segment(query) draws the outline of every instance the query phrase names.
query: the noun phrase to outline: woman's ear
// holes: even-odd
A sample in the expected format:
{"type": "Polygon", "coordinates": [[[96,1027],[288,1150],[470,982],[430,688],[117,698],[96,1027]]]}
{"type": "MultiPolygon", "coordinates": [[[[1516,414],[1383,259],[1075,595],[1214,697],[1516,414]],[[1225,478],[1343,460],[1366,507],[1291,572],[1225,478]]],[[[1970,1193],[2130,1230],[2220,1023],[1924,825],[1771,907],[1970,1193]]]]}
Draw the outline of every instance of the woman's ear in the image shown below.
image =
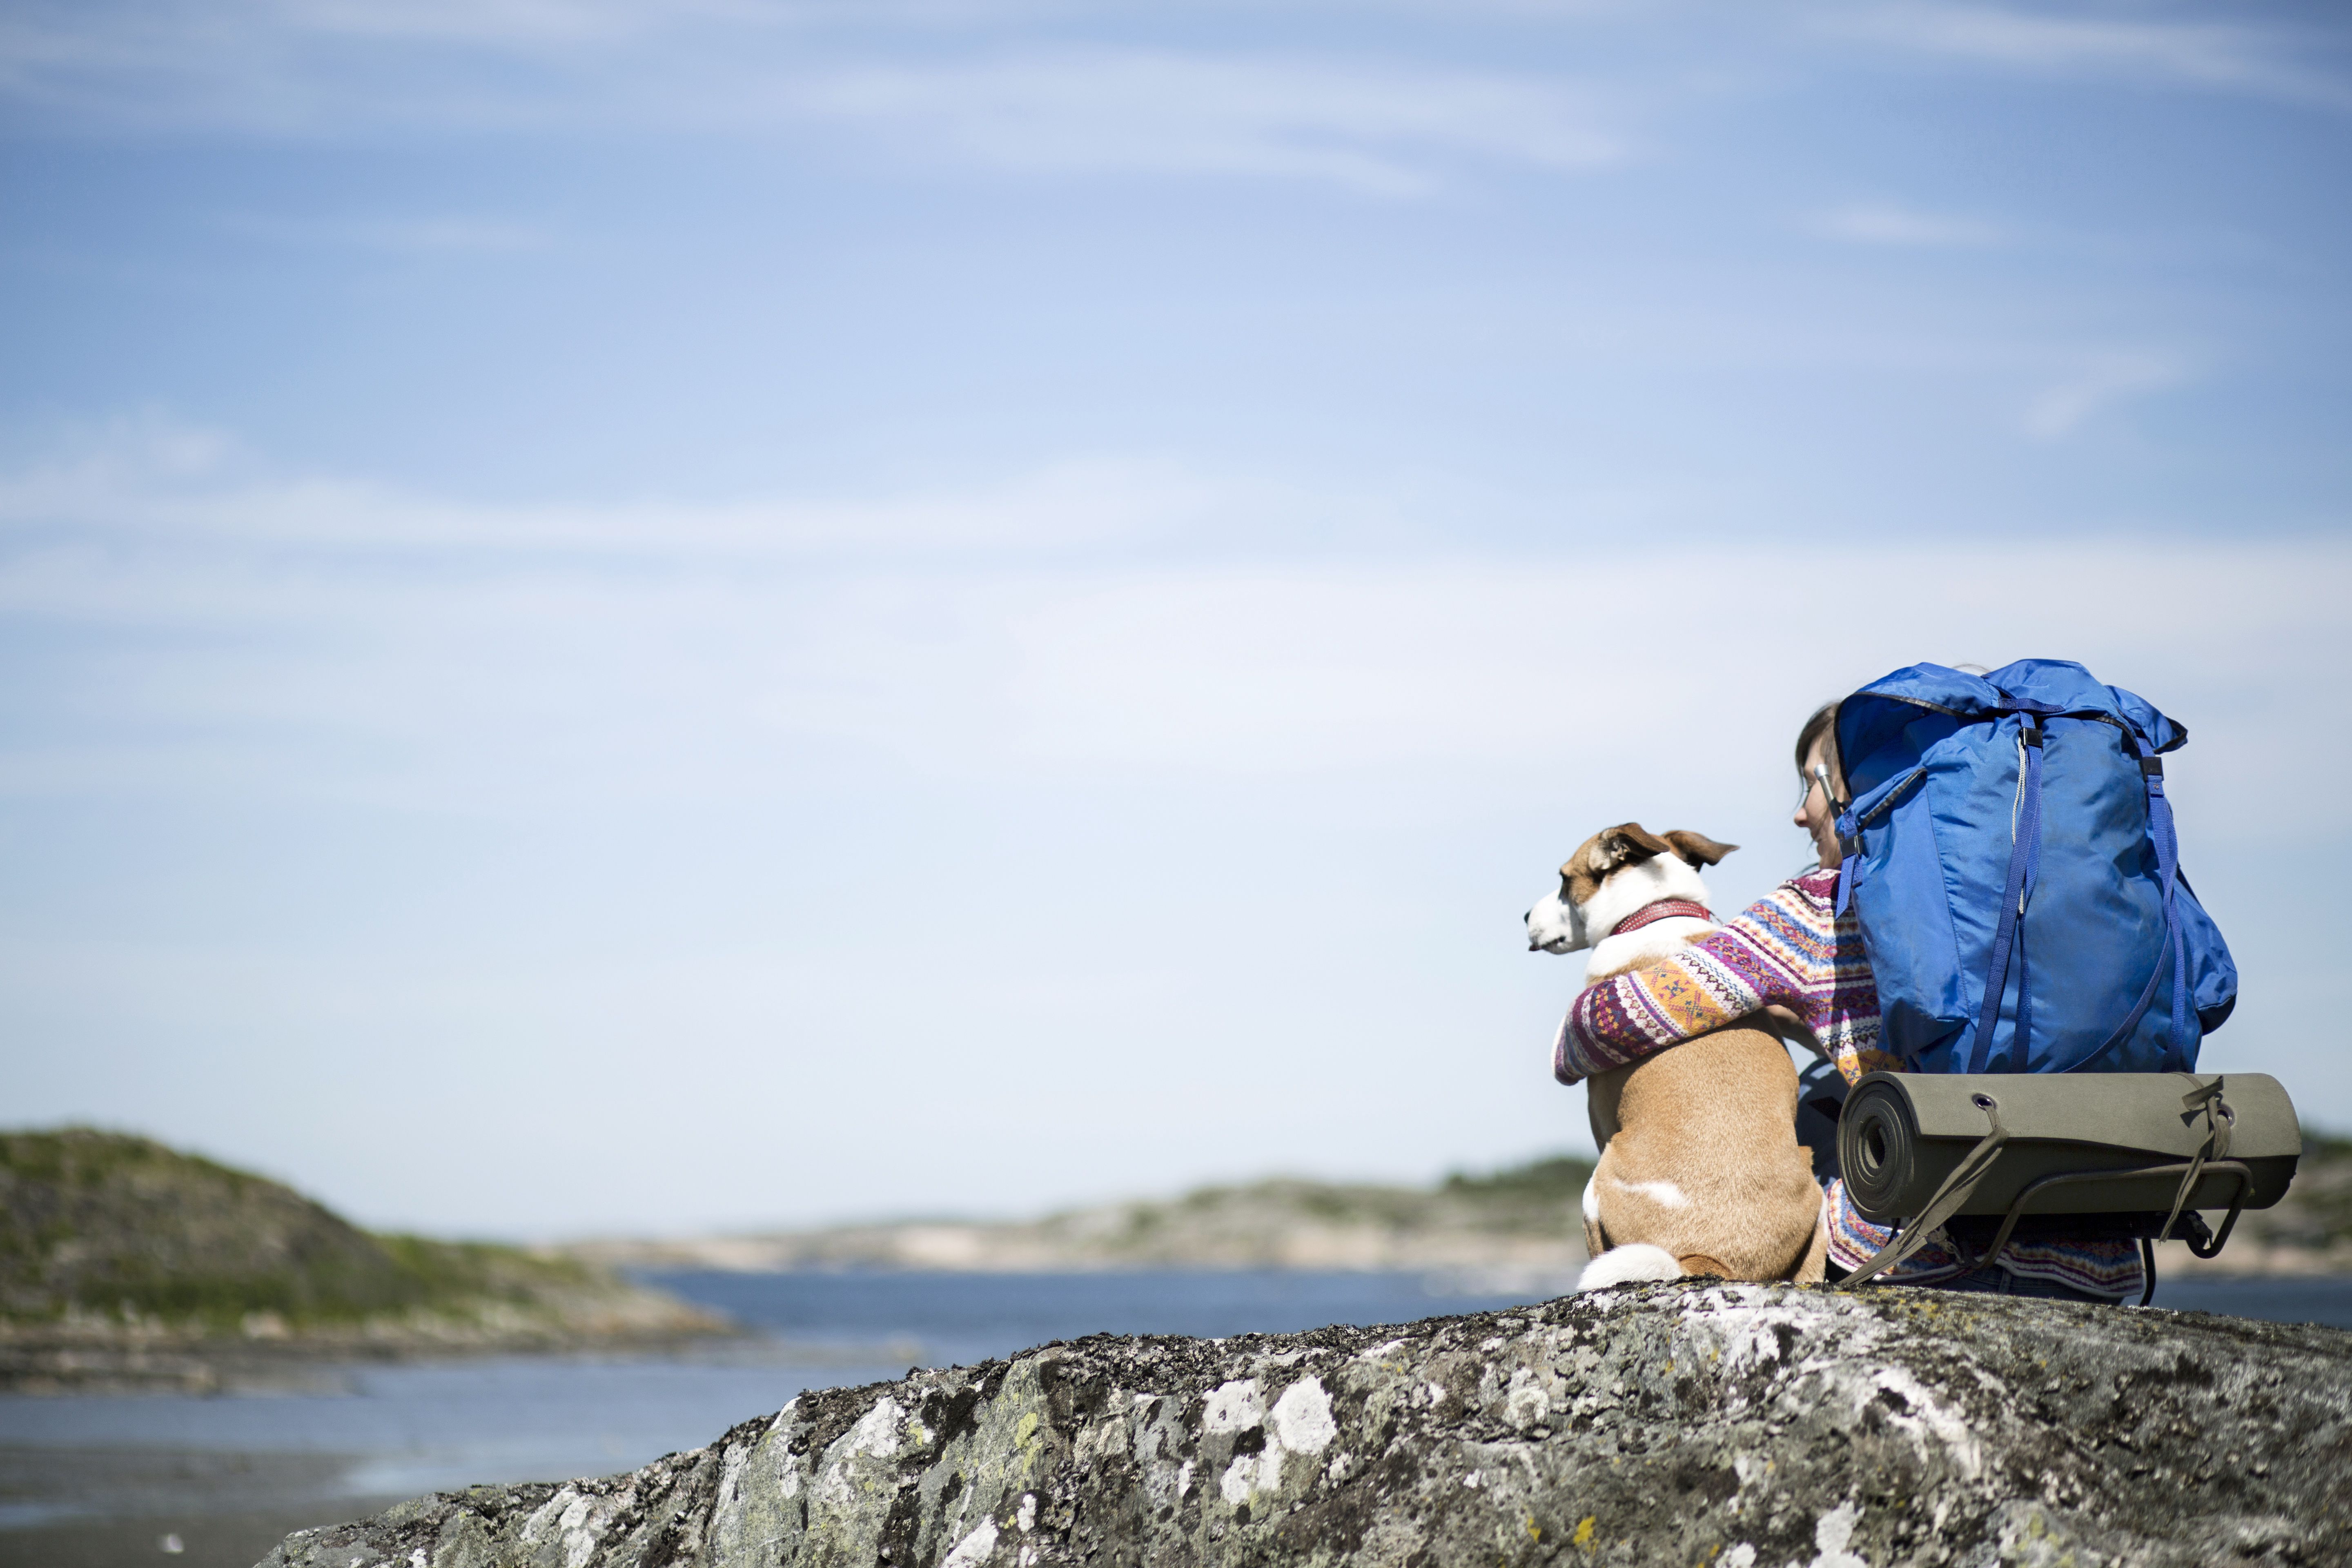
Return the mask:
{"type": "Polygon", "coordinates": [[[1701,834],[1686,830],[1671,830],[1664,836],[1674,852],[1695,868],[1711,867],[1739,847],[1719,843],[1701,834]]]}

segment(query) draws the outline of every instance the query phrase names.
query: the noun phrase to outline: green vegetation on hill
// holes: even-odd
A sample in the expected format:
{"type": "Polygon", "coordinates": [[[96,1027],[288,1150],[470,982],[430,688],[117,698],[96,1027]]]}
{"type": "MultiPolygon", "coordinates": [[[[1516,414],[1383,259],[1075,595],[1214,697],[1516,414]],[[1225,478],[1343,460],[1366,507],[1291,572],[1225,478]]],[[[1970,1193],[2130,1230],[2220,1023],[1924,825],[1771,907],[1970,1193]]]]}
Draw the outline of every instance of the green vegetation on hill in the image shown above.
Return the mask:
{"type": "Polygon", "coordinates": [[[2294,1179],[2284,1199],[2273,1209],[2245,1214],[2236,1233],[2263,1245],[2292,1247],[2332,1258],[2330,1267],[2339,1269],[2352,1264],[2352,1139],[2304,1128],[2303,1152],[2294,1179]]]}
{"type": "Polygon", "coordinates": [[[645,1318],[645,1295],[574,1259],[540,1257],[516,1248],[367,1233],[280,1184],[133,1136],[71,1128],[0,1134],[0,1321],[23,1326],[107,1318],[121,1323],[157,1322],[187,1331],[273,1335],[432,1318],[474,1325],[556,1327],[593,1307],[602,1318],[645,1318]]]}
{"type": "Polygon", "coordinates": [[[1559,1154],[1482,1174],[1452,1172],[1433,1190],[1360,1184],[1338,1184],[1279,1177],[1237,1186],[1213,1186],[1192,1190],[1170,1204],[1132,1205],[1137,1214],[1167,1210],[1211,1211],[1246,1203],[1273,1202],[1324,1220],[1398,1225],[1426,1225],[1438,1215],[1445,1222],[1503,1231],[1558,1226],[1561,1204],[1575,1205],[1592,1170],[1591,1162],[1559,1154]]]}
{"type": "Polygon", "coordinates": [[[1441,1194],[1490,1207],[1503,1214],[1533,1207],[1548,1212],[1559,1202],[1577,1202],[1592,1173],[1592,1163],[1574,1156],[1558,1154],[1478,1176],[1458,1172],[1448,1174],[1438,1189],[1441,1194]]]}
{"type": "MultiPolygon", "coordinates": [[[[1504,1236],[1559,1237],[1574,1233],[1576,1205],[1592,1166],[1581,1158],[1553,1156],[1482,1174],[1452,1173],[1434,1190],[1276,1177],[1250,1184],[1198,1188],[1174,1200],[1120,1205],[1126,1240],[1141,1242],[1189,1227],[1206,1237],[1221,1221],[1245,1228],[1276,1229],[1286,1224],[1385,1228],[1396,1232],[1475,1232],[1504,1236]]],[[[1089,1215],[1083,1214],[1044,1222],[1083,1225],[1089,1215]]]]}

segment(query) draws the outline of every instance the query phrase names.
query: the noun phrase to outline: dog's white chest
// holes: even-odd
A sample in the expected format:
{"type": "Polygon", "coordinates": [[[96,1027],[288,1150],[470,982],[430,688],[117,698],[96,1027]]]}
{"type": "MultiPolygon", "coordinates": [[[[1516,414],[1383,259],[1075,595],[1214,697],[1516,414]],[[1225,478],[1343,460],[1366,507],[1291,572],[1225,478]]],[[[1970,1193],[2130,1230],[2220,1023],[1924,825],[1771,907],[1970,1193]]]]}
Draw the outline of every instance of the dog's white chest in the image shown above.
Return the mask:
{"type": "Polygon", "coordinates": [[[1606,938],[1592,949],[1587,970],[1588,982],[1603,978],[1664,956],[1717,929],[1710,921],[1693,916],[1676,916],[1654,921],[1633,931],[1606,938]]]}

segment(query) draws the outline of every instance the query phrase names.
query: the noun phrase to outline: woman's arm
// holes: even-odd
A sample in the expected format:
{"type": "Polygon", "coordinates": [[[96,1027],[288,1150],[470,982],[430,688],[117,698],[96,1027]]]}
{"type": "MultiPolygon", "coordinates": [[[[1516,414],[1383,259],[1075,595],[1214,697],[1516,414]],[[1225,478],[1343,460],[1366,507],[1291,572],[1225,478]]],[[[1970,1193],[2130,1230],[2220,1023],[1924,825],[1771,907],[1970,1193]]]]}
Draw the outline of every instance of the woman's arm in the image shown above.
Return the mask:
{"type": "Polygon", "coordinates": [[[1834,913],[1835,872],[1819,872],[1788,881],[1711,934],[1659,961],[1585,988],[1572,1005],[1555,1040],[1554,1075],[1565,1084],[1612,1068],[1771,1006],[1785,1010],[1811,1033],[1850,1079],[1894,1062],[1877,1050],[1877,998],[1852,914],[1841,922],[1834,913]]]}

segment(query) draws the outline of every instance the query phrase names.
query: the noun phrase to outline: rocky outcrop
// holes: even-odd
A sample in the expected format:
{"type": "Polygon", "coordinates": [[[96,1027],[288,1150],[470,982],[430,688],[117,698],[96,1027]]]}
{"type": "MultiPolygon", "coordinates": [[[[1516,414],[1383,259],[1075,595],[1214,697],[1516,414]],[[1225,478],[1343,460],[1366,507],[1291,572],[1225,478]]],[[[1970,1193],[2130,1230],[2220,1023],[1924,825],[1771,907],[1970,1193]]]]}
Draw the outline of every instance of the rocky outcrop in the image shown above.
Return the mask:
{"type": "Polygon", "coordinates": [[[283,1184],[133,1136],[74,1128],[0,1133],[0,1392],[185,1391],[303,1379],[321,1359],[550,1349],[669,1341],[729,1331],[726,1323],[672,1297],[633,1285],[588,1263],[499,1246],[368,1233],[283,1184]]]}
{"type": "Polygon", "coordinates": [[[914,1373],[902,1382],[808,1394],[698,1449],[604,1480],[478,1489],[414,1501],[368,1521],[291,1536],[267,1568],[991,1568],[1285,1563],[1447,1568],[1620,1563],[1845,1568],[1874,1564],[2324,1563],[2352,1559],[2352,1337],[2335,1330],[1921,1290],[1681,1285],[1597,1293],[1535,1308],[1374,1330],[1204,1341],[1094,1337],[971,1368],[914,1373]]]}

